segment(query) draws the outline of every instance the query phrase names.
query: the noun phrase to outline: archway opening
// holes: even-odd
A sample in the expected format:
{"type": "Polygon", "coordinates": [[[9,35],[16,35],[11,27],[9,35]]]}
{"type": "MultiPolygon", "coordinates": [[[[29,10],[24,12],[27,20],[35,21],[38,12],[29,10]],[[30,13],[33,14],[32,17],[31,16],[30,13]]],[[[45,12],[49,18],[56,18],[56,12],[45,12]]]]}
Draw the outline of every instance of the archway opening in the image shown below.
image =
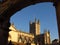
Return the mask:
{"type": "Polygon", "coordinates": [[[34,19],[35,17],[40,20],[40,27],[41,29],[40,30],[43,34],[44,30],[44,29],[48,29],[50,32],[51,36],[51,40],[53,40],[57,38],[58,38],[58,33],[57,29],[58,31],[57,26],[56,17],[55,10],[55,6],[54,8],[53,3],[47,2],[49,3],[41,3],[34,5],[32,5],[23,9],[20,11],[19,11],[12,16],[10,22],[13,23],[15,24],[13,25],[15,25],[17,29],[22,31],[22,30],[29,33],[29,23],[30,21],[34,21],[34,19]],[[54,36],[53,37],[53,35],[54,35],[54,36]]]}

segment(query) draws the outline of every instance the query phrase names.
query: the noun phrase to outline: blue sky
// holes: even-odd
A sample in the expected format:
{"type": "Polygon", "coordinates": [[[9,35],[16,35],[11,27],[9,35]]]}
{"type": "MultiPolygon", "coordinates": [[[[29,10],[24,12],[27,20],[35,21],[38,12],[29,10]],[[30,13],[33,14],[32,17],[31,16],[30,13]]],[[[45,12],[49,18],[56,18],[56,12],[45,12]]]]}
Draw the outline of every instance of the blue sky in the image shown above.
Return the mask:
{"type": "Polygon", "coordinates": [[[40,22],[40,30],[42,34],[46,28],[48,30],[50,31],[51,38],[52,40],[56,38],[58,38],[58,31],[56,18],[56,14],[55,7],[54,8],[53,3],[37,3],[39,4],[32,5],[25,8],[15,13],[11,18],[10,22],[13,23],[15,23],[13,24],[17,27],[16,28],[25,32],[29,32],[29,23],[30,21],[34,21],[35,16],[38,21],[39,18],[40,22]]]}

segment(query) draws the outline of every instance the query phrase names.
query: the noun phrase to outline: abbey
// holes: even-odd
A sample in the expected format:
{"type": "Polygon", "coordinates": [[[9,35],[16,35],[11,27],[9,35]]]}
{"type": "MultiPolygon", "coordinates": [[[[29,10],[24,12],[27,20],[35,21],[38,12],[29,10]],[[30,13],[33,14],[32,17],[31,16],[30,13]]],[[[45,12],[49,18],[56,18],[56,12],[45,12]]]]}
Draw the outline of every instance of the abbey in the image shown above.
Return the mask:
{"type": "Polygon", "coordinates": [[[50,40],[50,32],[49,31],[45,31],[42,35],[40,32],[40,21],[35,19],[33,22],[31,20],[29,24],[30,28],[29,33],[18,30],[15,28],[14,24],[10,24],[12,25],[8,28],[11,30],[9,33],[8,41],[10,42],[10,40],[13,44],[13,42],[18,43],[23,43],[25,45],[45,45],[45,44],[49,45],[51,41],[50,40]]]}

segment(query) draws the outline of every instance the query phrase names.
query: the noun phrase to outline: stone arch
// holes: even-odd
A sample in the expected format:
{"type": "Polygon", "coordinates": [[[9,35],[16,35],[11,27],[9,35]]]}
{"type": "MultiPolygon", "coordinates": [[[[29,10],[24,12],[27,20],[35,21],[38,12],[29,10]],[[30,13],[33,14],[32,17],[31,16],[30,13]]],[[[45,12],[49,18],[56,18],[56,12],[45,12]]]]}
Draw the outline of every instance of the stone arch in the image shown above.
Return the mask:
{"type": "Polygon", "coordinates": [[[4,5],[4,7],[7,6],[7,9],[5,10],[0,11],[2,13],[0,15],[4,15],[8,17],[8,18],[18,11],[28,6],[33,5],[38,3],[49,2],[56,2],[56,0],[21,0],[23,1],[17,0],[9,0],[4,3],[0,5],[3,5],[1,7],[3,8],[4,5]]]}
{"type": "MultiPolygon", "coordinates": [[[[59,20],[60,20],[59,16],[60,18],[60,12],[59,14],[60,10],[59,12],[60,8],[60,1],[58,0],[8,0],[0,2],[0,30],[3,30],[2,33],[3,31],[7,33],[4,34],[6,34],[6,38],[5,36],[6,40],[3,39],[5,38],[0,39],[1,40],[5,40],[1,42],[0,40],[0,43],[0,44],[3,45],[5,45],[6,44],[7,45],[7,39],[9,30],[10,23],[9,20],[10,22],[10,17],[15,13],[20,10],[30,5],[33,5],[37,3],[48,2],[53,2],[55,5],[57,12],[56,11],[57,15],[58,27],[59,31],[58,29],[59,33],[59,40],[60,38],[60,24],[59,26],[60,22],[59,20]],[[1,43],[3,43],[5,44],[2,44],[1,43]]],[[[2,37],[4,37],[3,35],[2,37]]],[[[0,37],[1,37],[1,36],[0,35],[0,37]]]]}

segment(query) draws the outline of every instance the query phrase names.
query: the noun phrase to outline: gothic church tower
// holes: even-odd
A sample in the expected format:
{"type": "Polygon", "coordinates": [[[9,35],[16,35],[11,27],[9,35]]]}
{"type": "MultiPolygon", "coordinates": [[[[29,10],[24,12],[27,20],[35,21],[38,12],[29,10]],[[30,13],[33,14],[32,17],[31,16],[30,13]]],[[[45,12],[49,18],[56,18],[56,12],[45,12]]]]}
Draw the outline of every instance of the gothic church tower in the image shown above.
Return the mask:
{"type": "Polygon", "coordinates": [[[51,43],[50,36],[50,31],[45,31],[44,34],[45,40],[45,44],[50,44],[51,43]]]}
{"type": "Polygon", "coordinates": [[[36,17],[34,22],[30,22],[30,33],[34,34],[36,37],[36,35],[40,35],[40,21],[38,20],[36,20],[36,17]]]}

